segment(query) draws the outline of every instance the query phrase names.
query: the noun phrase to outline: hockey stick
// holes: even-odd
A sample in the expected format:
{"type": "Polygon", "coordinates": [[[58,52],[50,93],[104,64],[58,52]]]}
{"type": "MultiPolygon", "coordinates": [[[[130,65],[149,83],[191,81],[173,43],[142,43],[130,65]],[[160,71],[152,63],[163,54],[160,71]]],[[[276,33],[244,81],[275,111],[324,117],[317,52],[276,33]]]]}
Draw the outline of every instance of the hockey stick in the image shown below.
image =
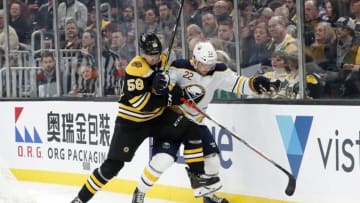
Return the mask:
{"type": "Polygon", "coordinates": [[[183,9],[184,1],[185,0],[181,0],[179,9],[176,17],[176,21],[174,26],[173,29],[172,34],[169,45],[168,50],[166,56],[166,60],[164,70],[164,72],[168,72],[168,63],[172,49],[173,44],[176,36],[177,29],[181,15],[183,9]]]}
{"type": "Polygon", "coordinates": [[[288,171],[273,160],[264,154],[247,142],[228,129],[224,126],[212,118],[207,114],[200,109],[196,104],[182,97],[180,100],[182,102],[186,105],[195,110],[202,115],[220,127],[228,132],[235,138],[246,146],[271,163],[287,175],[289,179],[285,192],[288,196],[292,196],[295,190],[296,186],[296,180],[294,176],[288,171]]]}

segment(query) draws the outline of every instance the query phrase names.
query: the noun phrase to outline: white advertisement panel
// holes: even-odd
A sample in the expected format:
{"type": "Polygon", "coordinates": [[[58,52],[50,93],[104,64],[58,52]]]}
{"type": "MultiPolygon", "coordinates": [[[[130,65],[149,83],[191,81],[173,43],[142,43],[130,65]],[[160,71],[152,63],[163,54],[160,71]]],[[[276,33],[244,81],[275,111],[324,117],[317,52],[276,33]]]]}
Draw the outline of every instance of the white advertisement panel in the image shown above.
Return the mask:
{"type": "MultiPolygon", "coordinates": [[[[360,134],[358,122],[355,115],[360,114],[360,107],[352,106],[286,105],[242,104],[211,104],[207,112],[211,118],[217,121],[261,152],[292,173],[297,179],[297,187],[293,196],[289,197],[284,192],[289,178],[276,167],[234,138],[230,133],[208,120],[206,122],[215,137],[221,152],[220,160],[221,166],[220,175],[224,183],[222,192],[226,193],[261,197],[307,203],[358,202],[357,190],[360,186],[360,155],[360,134]]],[[[0,102],[0,157],[8,162],[11,168],[29,169],[88,174],[105,159],[113,130],[117,107],[117,102],[0,102]]],[[[133,161],[125,167],[117,177],[137,181],[149,157],[149,143],[147,140],[138,151],[133,161]]],[[[190,187],[183,164],[176,164],[160,178],[159,184],[170,185],[180,187],[190,187]]]]}

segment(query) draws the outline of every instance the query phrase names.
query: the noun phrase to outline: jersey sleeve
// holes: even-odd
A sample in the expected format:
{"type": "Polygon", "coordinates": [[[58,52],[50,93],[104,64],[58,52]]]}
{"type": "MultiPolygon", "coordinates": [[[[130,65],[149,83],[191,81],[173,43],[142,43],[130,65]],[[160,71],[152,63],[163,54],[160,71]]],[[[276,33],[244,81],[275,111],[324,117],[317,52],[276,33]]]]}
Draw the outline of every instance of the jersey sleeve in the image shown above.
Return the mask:
{"type": "Polygon", "coordinates": [[[256,94],[251,88],[249,84],[249,78],[242,76],[239,75],[228,68],[221,75],[221,77],[219,85],[219,89],[221,89],[225,91],[232,92],[238,95],[238,96],[243,95],[251,95],[256,94]]]}

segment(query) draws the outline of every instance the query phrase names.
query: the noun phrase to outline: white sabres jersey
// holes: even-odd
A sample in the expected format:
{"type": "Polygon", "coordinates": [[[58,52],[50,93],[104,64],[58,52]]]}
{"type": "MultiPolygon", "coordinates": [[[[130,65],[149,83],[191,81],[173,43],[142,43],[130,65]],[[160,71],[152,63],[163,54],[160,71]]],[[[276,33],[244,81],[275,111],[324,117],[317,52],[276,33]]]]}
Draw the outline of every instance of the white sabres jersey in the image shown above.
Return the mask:
{"type": "MultiPolygon", "coordinates": [[[[193,65],[193,61],[181,59],[174,61],[169,69],[170,81],[173,85],[177,84],[183,89],[186,95],[185,98],[190,98],[189,100],[195,103],[202,111],[206,111],[207,108],[213,97],[214,93],[217,89],[232,92],[238,95],[250,95],[254,94],[250,87],[248,83],[249,78],[242,76],[238,75],[227,67],[224,63],[216,63],[215,68],[205,75],[200,75],[195,69],[193,65]]],[[[203,120],[203,116],[195,110],[188,106],[183,103],[180,107],[184,114],[190,119],[200,124],[203,120]]]]}

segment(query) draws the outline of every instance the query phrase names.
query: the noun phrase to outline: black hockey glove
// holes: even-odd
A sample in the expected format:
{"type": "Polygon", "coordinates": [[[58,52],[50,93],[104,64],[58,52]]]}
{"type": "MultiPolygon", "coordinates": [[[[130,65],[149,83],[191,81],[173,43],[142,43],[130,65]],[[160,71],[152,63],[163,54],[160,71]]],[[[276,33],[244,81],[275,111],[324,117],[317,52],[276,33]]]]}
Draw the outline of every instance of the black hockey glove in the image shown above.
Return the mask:
{"type": "Polygon", "coordinates": [[[163,95],[168,93],[169,91],[168,84],[169,86],[169,79],[170,81],[169,75],[163,72],[156,72],[152,82],[152,86],[154,93],[154,94],[159,95],[163,95]]]}
{"type": "Polygon", "coordinates": [[[274,82],[269,82],[271,81],[267,78],[263,76],[253,76],[255,77],[251,77],[249,81],[249,84],[252,90],[260,94],[265,92],[272,91],[277,91],[280,85],[280,81],[278,80],[277,80],[274,82]]]}
{"type": "Polygon", "coordinates": [[[181,101],[180,98],[184,97],[184,92],[181,88],[180,86],[176,85],[175,85],[171,91],[170,90],[168,100],[169,106],[172,105],[179,105],[183,103],[181,101]]]}

